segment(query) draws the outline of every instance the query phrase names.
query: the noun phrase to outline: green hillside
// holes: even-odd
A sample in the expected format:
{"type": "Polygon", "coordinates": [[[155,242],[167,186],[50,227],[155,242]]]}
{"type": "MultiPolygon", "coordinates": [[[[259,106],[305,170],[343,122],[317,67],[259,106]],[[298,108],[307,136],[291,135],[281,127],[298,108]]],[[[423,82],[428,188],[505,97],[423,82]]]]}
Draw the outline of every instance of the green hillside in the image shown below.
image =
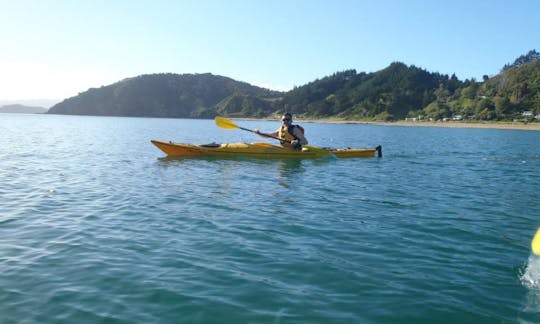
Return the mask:
{"type": "Polygon", "coordinates": [[[464,118],[480,120],[506,120],[521,119],[523,111],[530,111],[535,115],[540,114],[540,54],[533,50],[527,54],[519,57],[512,65],[505,65],[499,74],[490,78],[485,76],[483,82],[468,82],[451,95],[436,102],[441,107],[450,112],[443,115],[447,117],[451,114],[464,116],[464,118]]]}
{"type": "Polygon", "coordinates": [[[225,77],[208,74],[152,74],[126,79],[108,86],[93,88],[74,97],[67,99],[50,108],[49,113],[57,114],[120,116],[151,117],[190,118],[206,118],[215,116],[218,111],[223,114],[230,115],[240,112],[244,114],[260,116],[270,113],[267,111],[261,111],[259,103],[278,97],[281,93],[257,87],[225,77]],[[249,109],[244,108],[244,101],[248,101],[249,109]]]}
{"type": "Polygon", "coordinates": [[[388,120],[405,118],[409,112],[426,106],[436,98],[436,90],[441,85],[454,90],[462,84],[455,76],[450,77],[436,73],[430,73],[414,66],[408,66],[402,63],[397,62],[384,69],[374,73],[358,73],[354,70],[340,72],[328,77],[315,81],[286,93],[281,102],[286,110],[293,111],[306,117],[319,118],[335,117],[345,119],[371,119],[388,120]]]}

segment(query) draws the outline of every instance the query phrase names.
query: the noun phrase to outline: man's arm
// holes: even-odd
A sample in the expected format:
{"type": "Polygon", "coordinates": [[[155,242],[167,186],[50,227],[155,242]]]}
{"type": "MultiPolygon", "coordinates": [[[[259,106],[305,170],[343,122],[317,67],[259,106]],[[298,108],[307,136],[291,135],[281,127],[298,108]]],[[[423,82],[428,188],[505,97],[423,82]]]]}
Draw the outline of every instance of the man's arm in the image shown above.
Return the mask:
{"type": "Polygon", "coordinates": [[[294,135],[298,138],[299,142],[301,145],[305,145],[309,143],[308,142],[304,135],[304,133],[298,128],[300,127],[295,127],[294,130],[294,135]]]}

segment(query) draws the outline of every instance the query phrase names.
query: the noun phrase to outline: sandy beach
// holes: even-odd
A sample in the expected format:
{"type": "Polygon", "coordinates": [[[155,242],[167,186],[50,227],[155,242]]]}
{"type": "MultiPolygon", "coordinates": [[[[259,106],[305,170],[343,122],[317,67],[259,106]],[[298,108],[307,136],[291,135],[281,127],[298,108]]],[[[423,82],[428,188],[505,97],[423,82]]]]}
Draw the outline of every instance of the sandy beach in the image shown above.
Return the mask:
{"type": "Polygon", "coordinates": [[[438,127],[461,128],[473,128],[496,129],[523,130],[540,131],[540,123],[507,122],[458,122],[454,121],[442,122],[416,122],[408,121],[386,122],[353,121],[325,120],[310,120],[296,119],[295,122],[300,123],[305,122],[342,123],[368,124],[386,126],[398,126],[421,127],[438,127]]]}
{"type": "Polygon", "coordinates": [[[390,126],[399,126],[432,127],[441,127],[464,128],[477,128],[500,129],[527,130],[540,131],[540,123],[533,123],[511,122],[484,122],[486,123],[479,122],[443,122],[419,122],[397,121],[399,122],[378,123],[374,123],[374,124],[390,126]]]}
{"type": "MultiPolygon", "coordinates": [[[[540,131],[540,122],[531,123],[515,122],[474,122],[452,121],[441,122],[403,121],[390,122],[372,121],[325,119],[312,119],[294,118],[294,124],[309,123],[324,123],[347,124],[363,124],[387,126],[427,127],[437,127],[460,128],[473,128],[496,129],[523,130],[540,131]]],[[[260,120],[275,121],[279,122],[279,116],[275,119],[267,118],[230,118],[237,120],[260,120]]]]}

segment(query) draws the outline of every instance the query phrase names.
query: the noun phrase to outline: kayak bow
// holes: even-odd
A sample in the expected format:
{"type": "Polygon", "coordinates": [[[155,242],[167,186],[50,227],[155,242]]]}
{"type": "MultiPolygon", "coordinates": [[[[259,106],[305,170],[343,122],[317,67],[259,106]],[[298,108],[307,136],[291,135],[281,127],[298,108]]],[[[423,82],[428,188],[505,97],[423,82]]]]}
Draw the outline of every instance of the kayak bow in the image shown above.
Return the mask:
{"type": "Polygon", "coordinates": [[[170,157],[221,157],[230,158],[237,157],[260,158],[265,159],[276,158],[280,159],[289,158],[319,158],[329,156],[334,156],[340,158],[382,157],[382,149],[380,145],[375,148],[356,149],[346,148],[340,149],[322,148],[306,145],[300,150],[292,150],[284,148],[280,146],[260,142],[252,143],[238,143],[216,144],[198,145],[168,142],[153,140],[151,142],[170,157]]]}

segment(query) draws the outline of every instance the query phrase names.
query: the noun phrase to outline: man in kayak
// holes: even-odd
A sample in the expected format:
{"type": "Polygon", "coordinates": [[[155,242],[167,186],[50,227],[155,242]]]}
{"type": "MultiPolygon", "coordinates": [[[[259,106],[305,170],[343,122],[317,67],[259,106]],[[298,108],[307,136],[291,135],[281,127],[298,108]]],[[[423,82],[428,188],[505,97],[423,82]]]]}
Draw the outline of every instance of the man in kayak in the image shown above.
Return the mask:
{"type": "Polygon", "coordinates": [[[280,143],[283,147],[297,150],[301,150],[302,146],[308,144],[308,142],[304,135],[304,130],[301,126],[292,124],[292,113],[287,112],[282,115],[281,120],[282,124],[280,128],[276,131],[268,134],[262,133],[257,129],[253,131],[263,137],[268,137],[268,135],[273,137],[277,137],[281,139],[280,143]]]}

